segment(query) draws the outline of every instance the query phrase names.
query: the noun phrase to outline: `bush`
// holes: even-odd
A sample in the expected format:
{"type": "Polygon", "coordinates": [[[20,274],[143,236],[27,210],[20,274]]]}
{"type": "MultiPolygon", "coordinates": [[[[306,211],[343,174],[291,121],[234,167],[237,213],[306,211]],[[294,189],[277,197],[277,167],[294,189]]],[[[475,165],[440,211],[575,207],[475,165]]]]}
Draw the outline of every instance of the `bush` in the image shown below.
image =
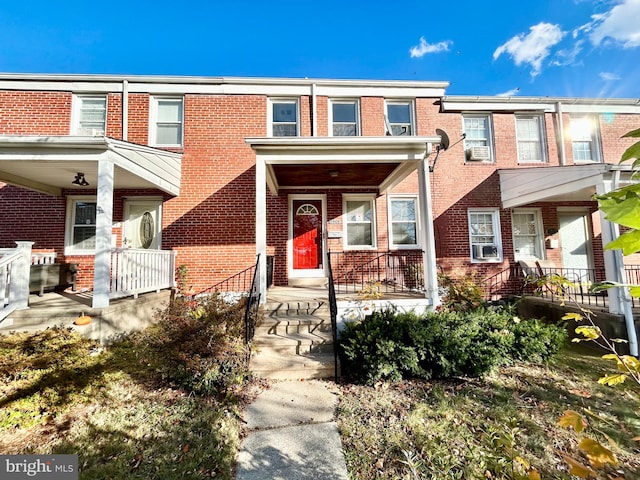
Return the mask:
{"type": "Polygon", "coordinates": [[[219,295],[215,294],[196,300],[191,300],[180,297],[176,298],[168,308],[160,313],[156,324],[139,334],[136,341],[146,353],[144,360],[152,366],[162,380],[198,394],[209,395],[222,395],[230,393],[237,387],[243,384],[249,374],[248,366],[249,350],[244,341],[244,302],[232,304],[226,303],[219,295]]]}
{"type": "Polygon", "coordinates": [[[482,308],[466,312],[449,311],[433,312],[420,316],[413,313],[397,313],[393,311],[376,312],[357,323],[347,323],[339,341],[343,372],[369,384],[382,380],[394,381],[409,377],[430,378],[447,378],[463,376],[480,377],[495,367],[519,360],[539,362],[547,359],[559,351],[566,341],[567,336],[564,328],[554,325],[547,325],[537,320],[519,320],[507,310],[482,308]]]}

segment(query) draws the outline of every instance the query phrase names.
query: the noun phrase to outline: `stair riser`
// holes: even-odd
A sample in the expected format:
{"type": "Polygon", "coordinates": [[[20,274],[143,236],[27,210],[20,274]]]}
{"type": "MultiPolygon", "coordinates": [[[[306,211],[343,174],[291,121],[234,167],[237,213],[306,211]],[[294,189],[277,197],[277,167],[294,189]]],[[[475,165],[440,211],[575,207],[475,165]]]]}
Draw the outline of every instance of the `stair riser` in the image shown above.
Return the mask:
{"type": "Polygon", "coordinates": [[[255,350],[264,353],[268,352],[273,354],[293,356],[298,355],[303,355],[315,353],[333,353],[334,347],[332,343],[319,343],[317,344],[306,344],[296,345],[286,344],[274,345],[254,344],[255,350]]]}
{"type": "Polygon", "coordinates": [[[255,336],[279,335],[298,334],[316,334],[324,336],[330,336],[332,330],[330,325],[321,324],[321,325],[286,325],[281,324],[275,325],[265,325],[263,324],[255,327],[255,336]]]}

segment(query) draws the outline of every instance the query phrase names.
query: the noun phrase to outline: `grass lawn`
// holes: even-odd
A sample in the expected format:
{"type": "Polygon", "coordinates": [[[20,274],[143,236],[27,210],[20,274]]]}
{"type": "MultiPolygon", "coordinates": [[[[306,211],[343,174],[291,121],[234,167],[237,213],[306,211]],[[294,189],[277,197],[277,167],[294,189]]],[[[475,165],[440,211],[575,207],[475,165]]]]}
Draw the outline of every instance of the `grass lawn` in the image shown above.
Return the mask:
{"type": "MultiPolygon", "coordinates": [[[[580,436],[556,425],[564,410],[573,409],[584,415],[589,423],[585,432],[612,447],[620,463],[614,468],[609,468],[602,478],[640,479],[640,442],[631,439],[640,435],[640,389],[630,384],[607,388],[596,383],[611,365],[587,350],[571,348],[546,367],[520,364],[502,369],[481,380],[384,382],[371,387],[343,383],[337,415],[351,479],[436,479],[525,478],[527,464],[536,469],[543,479],[570,478],[562,454],[581,459],[577,447],[580,436]]],[[[62,328],[39,333],[0,336],[0,452],[13,454],[78,453],[81,479],[134,479],[233,478],[233,470],[242,432],[241,412],[249,389],[245,387],[223,398],[199,396],[158,381],[157,373],[133,342],[125,340],[105,349],[62,328]]]]}
{"type": "Polygon", "coordinates": [[[585,435],[592,436],[611,448],[618,458],[618,466],[601,471],[601,478],[640,479],[640,440],[632,438],[640,436],[640,387],[630,383],[614,387],[601,386],[596,382],[612,365],[590,350],[573,346],[547,365],[518,364],[500,369],[482,380],[464,380],[444,382],[408,381],[393,383],[380,383],[371,387],[344,384],[337,415],[351,479],[508,479],[529,478],[528,473],[535,469],[542,479],[570,479],[563,454],[587,464],[577,449],[578,442],[585,435]],[[587,419],[588,426],[581,436],[556,424],[566,409],[574,409],[587,419]]]}

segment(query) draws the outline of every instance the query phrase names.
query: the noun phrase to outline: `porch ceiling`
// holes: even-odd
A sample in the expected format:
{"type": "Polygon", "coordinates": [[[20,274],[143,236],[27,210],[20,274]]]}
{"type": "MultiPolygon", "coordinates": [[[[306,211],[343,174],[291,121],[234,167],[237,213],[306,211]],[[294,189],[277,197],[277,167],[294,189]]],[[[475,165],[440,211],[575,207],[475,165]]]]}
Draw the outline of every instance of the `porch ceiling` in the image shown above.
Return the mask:
{"type": "Polygon", "coordinates": [[[114,188],[123,189],[135,189],[156,188],[173,195],[178,195],[180,190],[181,168],[181,154],[103,137],[53,136],[24,136],[2,135],[0,139],[0,182],[7,183],[56,196],[62,196],[62,189],[93,190],[97,187],[98,161],[107,161],[114,163],[114,188]],[[79,187],[71,183],[77,172],[82,172],[89,183],[88,187],[79,187]]]}
{"type": "Polygon", "coordinates": [[[591,164],[585,165],[540,167],[505,169],[499,170],[501,197],[503,208],[512,208],[537,202],[564,201],[590,201],[596,192],[596,186],[603,183],[605,179],[605,174],[609,172],[611,165],[605,164],[591,164]]]}
{"type": "Polygon", "coordinates": [[[380,193],[394,186],[409,175],[431,151],[431,145],[440,143],[440,137],[385,136],[387,137],[308,137],[250,138],[245,140],[255,150],[257,160],[265,163],[267,171],[267,183],[271,192],[276,196],[281,189],[307,188],[324,189],[343,189],[356,188],[376,190],[380,193]]]}

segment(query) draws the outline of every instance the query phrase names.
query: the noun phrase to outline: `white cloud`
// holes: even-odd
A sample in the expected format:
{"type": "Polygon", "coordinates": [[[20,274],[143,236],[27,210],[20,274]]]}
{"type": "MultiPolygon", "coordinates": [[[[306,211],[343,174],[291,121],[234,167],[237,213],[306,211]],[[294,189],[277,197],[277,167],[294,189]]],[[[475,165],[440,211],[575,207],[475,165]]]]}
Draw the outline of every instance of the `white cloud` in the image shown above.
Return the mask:
{"type": "Polygon", "coordinates": [[[528,34],[523,33],[513,37],[505,43],[496,49],[493,55],[494,61],[504,53],[509,54],[517,66],[524,64],[530,65],[532,69],[531,76],[535,77],[540,73],[543,60],[549,56],[551,48],[560,42],[566,33],[561,30],[560,26],[543,22],[531,27],[528,34]]]}
{"type": "Polygon", "coordinates": [[[514,96],[518,94],[520,90],[519,88],[514,88],[512,89],[511,89],[502,93],[499,93],[495,96],[502,97],[507,97],[514,96]]]}
{"type": "Polygon", "coordinates": [[[622,0],[607,13],[591,16],[593,21],[579,28],[582,30],[589,33],[589,38],[594,45],[598,46],[604,43],[613,43],[621,45],[624,48],[634,48],[640,46],[640,23],[638,20],[640,17],[640,0],[622,0]]]}
{"type": "Polygon", "coordinates": [[[614,81],[621,80],[620,76],[614,73],[610,72],[601,72],[599,75],[602,80],[607,81],[614,81]]]}
{"type": "Polygon", "coordinates": [[[453,42],[448,40],[439,42],[434,44],[427,43],[424,37],[421,37],[419,45],[414,46],[409,49],[411,59],[413,57],[420,58],[429,53],[438,53],[444,51],[448,51],[450,46],[453,42]]]}
{"type": "Polygon", "coordinates": [[[566,49],[559,50],[555,53],[554,60],[550,63],[555,66],[562,66],[571,65],[575,63],[578,56],[582,50],[584,42],[583,40],[577,40],[573,45],[573,46],[570,50],[566,49]]]}

